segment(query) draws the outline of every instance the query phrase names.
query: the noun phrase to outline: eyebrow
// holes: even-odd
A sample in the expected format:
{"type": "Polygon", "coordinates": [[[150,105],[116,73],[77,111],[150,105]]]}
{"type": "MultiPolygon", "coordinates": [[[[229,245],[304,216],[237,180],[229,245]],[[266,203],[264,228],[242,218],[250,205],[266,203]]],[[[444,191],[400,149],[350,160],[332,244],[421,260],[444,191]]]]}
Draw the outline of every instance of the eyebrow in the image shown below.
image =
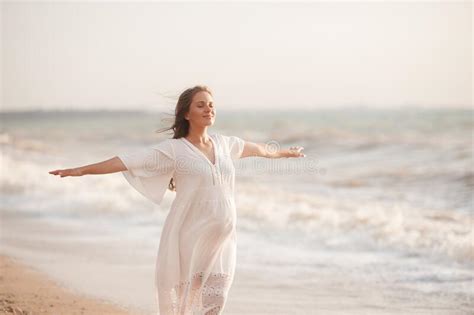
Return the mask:
{"type": "MultiPolygon", "coordinates": [[[[205,101],[197,101],[197,103],[205,103],[205,101]]],[[[213,103],[213,101],[208,102],[211,103],[213,103]]]]}

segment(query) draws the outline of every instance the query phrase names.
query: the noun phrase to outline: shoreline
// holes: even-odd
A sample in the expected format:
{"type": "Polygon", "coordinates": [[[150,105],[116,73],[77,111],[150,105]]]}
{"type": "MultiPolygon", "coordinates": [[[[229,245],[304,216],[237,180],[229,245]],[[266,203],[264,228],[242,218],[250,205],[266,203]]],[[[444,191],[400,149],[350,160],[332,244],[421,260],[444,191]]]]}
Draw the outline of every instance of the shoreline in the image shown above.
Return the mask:
{"type": "MultiPolygon", "coordinates": [[[[69,315],[88,314],[156,314],[153,282],[156,247],[145,244],[143,235],[127,238],[135,233],[130,227],[125,232],[120,221],[107,221],[110,226],[116,225],[120,232],[104,229],[102,220],[77,220],[77,224],[50,222],[5,211],[0,213],[2,228],[0,254],[0,308],[1,314],[15,314],[3,311],[6,306],[17,306],[26,312],[16,314],[65,314],[69,315]]],[[[392,315],[414,312],[428,315],[470,315],[473,306],[471,293],[458,292],[454,286],[469,285],[470,274],[462,269],[436,269],[442,272],[456,272],[458,281],[444,281],[451,287],[441,291],[426,288],[432,283],[399,283],[404,278],[389,278],[384,269],[386,265],[374,264],[398,258],[396,253],[381,259],[386,253],[368,253],[364,256],[353,256],[352,252],[330,253],[314,247],[312,255],[320,255],[317,259],[307,262],[307,266],[292,273],[284,272],[293,266],[284,260],[267,260],[259,265],[244,255],[258,256],[256,249],[263,249],[266,243],[262,242],[255,235],[242,233],[239,240],[241,249],[235,276],[223,314],[230,315],[254,314],[265,315],[315,314],[336,315],[342,314],[359,315],[365,314],[392,315]],[[334,266],[327,264],[337,259],[348,262],[334,266]],[[250,251],[245,249],[252,241],[256,247],[250,251]],[[366,262],[361,262],[356,259],[366,258],[366,262]]],[[[407,257],[394,266],[412,269],[409,280],[416,276],[427,277],[433,268],[430,264],[421,264],[417,257],[407,257]]],[[[286,249],[285,255],[296,255],[290,249],[286,249]]]]}
{"type": "Polygon", "coordinates": [[[15,258],[2,253],[0,256],[0,311],[4,314],[20,314],[24,315],[45,314],[69,314],[73,315],[77,314],[118,315],[126,315],[138,314],[107,301],[85,296],[75,292],[61,285],[43,273],[27,266],[15,258]]]}

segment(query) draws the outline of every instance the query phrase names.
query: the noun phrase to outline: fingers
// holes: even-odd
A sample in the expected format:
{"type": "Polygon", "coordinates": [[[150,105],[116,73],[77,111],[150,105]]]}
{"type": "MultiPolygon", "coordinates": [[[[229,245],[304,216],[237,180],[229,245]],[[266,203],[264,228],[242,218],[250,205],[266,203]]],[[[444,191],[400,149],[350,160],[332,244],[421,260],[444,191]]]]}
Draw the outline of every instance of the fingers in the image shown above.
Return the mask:
{"type": "Polygon", "coordinates": [[[290,148],[291,151],[295,151],[299,154],[294,155],[297,157],[306,157],[305,153],[300,152],[305,148],[301,146],[293,146],[291,147],[290,148]]]}
{"type": "Polygon", "coordinates": [[[300,151],[305,148],[301,146],[294,146],[289,148],[292,150],[295,150],[300,151]]]}
{"type": "Polygon", "coordinates": [[[60,177],[64,177],[66,176],[64,170],[53,170],[55,171],[50,171],[49,174],[58,175],[60,175],[60,177]]]}

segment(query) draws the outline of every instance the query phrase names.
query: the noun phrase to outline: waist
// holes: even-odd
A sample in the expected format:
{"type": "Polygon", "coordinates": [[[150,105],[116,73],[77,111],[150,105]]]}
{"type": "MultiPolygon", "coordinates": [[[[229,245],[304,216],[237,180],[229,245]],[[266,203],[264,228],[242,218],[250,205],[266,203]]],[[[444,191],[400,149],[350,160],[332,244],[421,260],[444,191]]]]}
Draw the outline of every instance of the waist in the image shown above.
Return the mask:
{"type": "Polygon", "coordinates": [[[176,193],[176,197],[181,196],[190,196],[192,195],[206,197],[211,197],[215,196],[216,198],[223,197],[227,197],[234,198],[234,192],[232,188],[227,185],[200,185],[198,186],[193,186],[180,189],[177,186],[176,193]]]}

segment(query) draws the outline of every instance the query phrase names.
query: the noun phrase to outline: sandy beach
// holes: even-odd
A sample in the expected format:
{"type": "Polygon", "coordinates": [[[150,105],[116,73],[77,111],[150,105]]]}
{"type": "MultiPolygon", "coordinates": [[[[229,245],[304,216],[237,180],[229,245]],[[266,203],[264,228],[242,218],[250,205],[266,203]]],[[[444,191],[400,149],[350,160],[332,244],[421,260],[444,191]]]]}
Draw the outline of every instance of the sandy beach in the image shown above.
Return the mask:
{"type": "Polygon", "coordinates": [[[22,314],[26,315],[41,314],[95,314],[99,315],[112,314],[117,315],[134,314],[117,305],[114,305],[110,302],[83,296],[68,289],[63,287],[42,273],[21,263],[14,258],[4,255],[0,255],[0,310],[1,314],[22,314]]]}

